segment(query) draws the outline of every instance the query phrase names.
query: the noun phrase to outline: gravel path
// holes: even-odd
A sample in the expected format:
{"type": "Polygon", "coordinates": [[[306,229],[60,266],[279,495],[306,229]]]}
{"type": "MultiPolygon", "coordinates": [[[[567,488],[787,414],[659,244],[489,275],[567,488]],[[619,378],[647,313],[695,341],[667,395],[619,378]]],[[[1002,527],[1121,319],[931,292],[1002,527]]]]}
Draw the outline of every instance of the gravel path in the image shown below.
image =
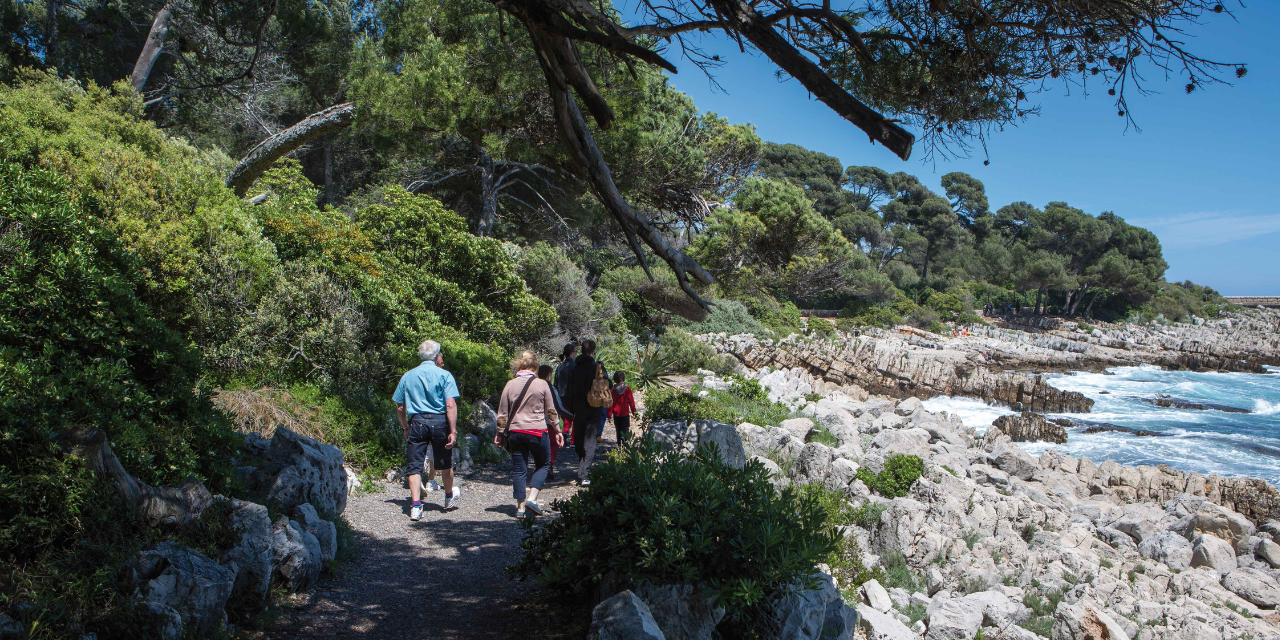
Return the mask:
{"type": "MultiPolygon", "coordinates": [[[[508,462],[476,468],[461,478],[462,499],[458,510],[443,512],[444,491],[424,494],[424,517],[418,522],[409,521],[409,491],[398,483],[379,483],[378,491],[351,495],[344,514],[352,529],[356,543],[355,558],[339,567],[334,575],[323,577],[311,593],[297,597],[269,637],[280,640],[302,638],[399,640],[404,639],[458,640],[515,637],[578,638],[586,634],[581,626],[583,603],[552,603],[557,596],[531,582],[522,583],[508,578],[503,569],[518,560],[522,530],[517,522],[508,462]],[[566,616],[565,611],[578,609],[576,615],[566,616]]],[[[579,489],[570,483],[579,460],[571,447],[561,448],[556,466],[557,479],[546,484],[538,500],[542,505],[571,495],[579,489]]],[[[615,444],[612,425],[607,425],[597,453],[597,460],[615,444]]]]}

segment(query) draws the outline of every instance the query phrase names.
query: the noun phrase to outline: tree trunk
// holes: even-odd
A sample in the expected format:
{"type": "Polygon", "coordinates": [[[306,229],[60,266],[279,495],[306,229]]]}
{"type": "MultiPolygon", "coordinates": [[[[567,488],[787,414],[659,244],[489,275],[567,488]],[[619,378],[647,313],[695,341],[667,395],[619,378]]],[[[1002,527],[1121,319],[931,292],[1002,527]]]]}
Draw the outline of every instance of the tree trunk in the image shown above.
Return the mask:
{"type": "Polygon", "coordinates": [[[743,36],[788,74],[799,81],[807,90],[844,118],[867,133],[873,142],[879,142],[904,160],[909,160],[915,138],[912,134],[881,114],[860,102],[834,81],[818,66],[793,46],[768,23],[746,0],[710,0],[710,4],[743,36]]]}
{"type": "Polygon", "coordinates": [[[136,61],[130,77],[131,84],[136,92],[141,93],[146,85],[155,63],[163,50],[165,38],[172,19],[175,3],[171,2],[164,5],[156,15],[145,43],[136,61]]]}
{"type": "Polygon", "coordinates": [[[572,156],[586,171],[596,196],[620,225],[632,250],[647,274],[648,268],[637,237],[637,231],[648,246],[673,269],[682,290],[707,311],[710,305],[691,287],[688,278],[690,274],[705,284],[712,284],[715,280],[702,266],[672,245],[649,219],[631,207],[620,192],[569,87],[570,83],[561,69],[562,65],[582,64],[576,59],[562,60],[558,52],[573,51],[564,37],[549,34],[528,18],[517,13],[528,31],[547,80],[553,103],[553,110],[562,139],[572,156]],[[557,39],[566,41],[556,45],[557,39]]]}
{"type": "Polygon", "coordinates": [[[354,119],[354,105],[348,102],[329,107],[309,116],[297,124],[264,140],[243,157],[226,178],[226,185],[234,189],[237,195],[243,197],[249,188],[264,171],[280,158],[316,138],[351,125],[354,119]]]}
{"type": "Polygon", "coordinates": [[[921,279],[922,281],[926,281],[928,277],[929,265],[931,258],[932,248],[933,248],[931,243],[926,246],[926,251],[923,262],[923,273],[921,279]]]}
{"type": "Polygon", "coordinates": [[[70,428],[58,434],[58,444],[63,451],[82,459],[90,469],[113,482],[119,494],[138,516],[151,526],[185,524],[197,519],[212,500],[212,495],[197,478],[191,476],[178,488],[152,487],[134,478],[126,471],[113,452],[103,432],[95,427],[80,426],[70,428]]]}
{"type": "Polygon", "coordinates": [[[1042,315],[1041,304],[1045,287],[1042,284],[1037,290],[1037,296],[1034,309],[1034,315],[1042,315]]]}
{"type": "Polygon", "coordinates": [[[333,205],[334,201],[333,152],[332,154],[332,142],[330,138],[326,136],[323,149],[324,175],[324,198],[325,204],[333,205]]]}
{"type": "Polygon", "coordinates": [[[59,5],[59,0],[46,0],[46,11],[45,50],[44,61],[46,66],[51,66],[55,65],[58,32],[57,31],[57,20],[59,5]]]}
{"type": "Polygon", "coordinates": [[[1101,290],[1095,290],[1093,295],[1090,300],[1089,304],[1088,304],[1084,313],[1084,317],[1091,319],[1091,311],[1094,304],[1101,290]]]}
{"type": "Polygon", "coordinates": [[[1070,304],[1070,308],[1068,314],[1069,315],[1074,317],[1079,305],[1083,300],[1090,286],[1087,283],[1079,288],[1072,304],[1070,304]]]}
{"type": "Polygon", "coordinates": [[[477,236],[488,237],[492,232],[496,219],[497,201],[498,195],[495,180],[496,169],[492,158],[486,149],[480,148],[480,158],[477,164],[480,171],[480,189],[482,201],[482,208],[480,218],[477,224],[477,236]]]}

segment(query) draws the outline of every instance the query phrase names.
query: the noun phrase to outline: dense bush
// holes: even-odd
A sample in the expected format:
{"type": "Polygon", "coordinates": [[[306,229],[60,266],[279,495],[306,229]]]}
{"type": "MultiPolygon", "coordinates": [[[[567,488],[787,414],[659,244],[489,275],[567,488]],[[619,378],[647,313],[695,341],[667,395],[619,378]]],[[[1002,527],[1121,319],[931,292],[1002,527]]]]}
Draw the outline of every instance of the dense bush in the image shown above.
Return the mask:
{"type": "Polygon", "coordinates": [[[758,382],[738,376],[729,390],[705,390],[697,387],[687,392],[671,389],[656,392],[646,399],[645,421],[668,420],[690,420],[705,419],[733,425],[745,422],[761,425],[777,425],[792,415],[791,410],[779,403],[769,402],[758,382]]]}
{"type": "Polygon", "coordinates": [[[592,469],[592,487],[554,505],[561,517],[542,520],[530,526],[522,543],[523,557],[511,570],[521,578],[535,577],[555,588],[584,594],[603,582],[620,587],[643,582],[705,584],[726,609],[727,625],[749,624],[769,597],[808,582],[814,566],[836,550],[839,537],[828,522],[829,514],[817,498],[788,489],[780,493],[774,489],[763,466],[753,462],[738,470],[723,463],[713,449],[705,447],[686,457],[665,450],[647,437],[634,446],[613,451],[605,462],[592,469]]]}
{"type": "Polygon", "coordinates": [[[751,334],[761,338],[773,337],[773,332],[753,316],[743,304],[736,300],[727,299],[716,301],[707,319],[701,322],[691,322],[681,318],[674,321],[675,325],[682,328],[695,335],[711,333],[725,333],[729,335],[751,334]]]}
{"type": "Polygon", "coordinates": [[[1193,315],[1205,318],[1213,318],[1218,316],[1222,307],[1226,304],[1225,299],[1212,288],[1195,284],[1189,281],[1179,283],[1162,284],[1155,296],[1137,311],[1143,319],[1150,320],[1162,315],[1167,320],[1175,322],[1188,322],[1193,315]]]}
{"type": "Polygon", "coordinates": [[[586,273],[568,257],[563,249],[541,242],[519,250],[517,272],[527,285],[532,294],[554,307],[558,317],[558,325],[562,332],[574,337],[586,336],[593,319],[597,317],[593,312],[592,292],[586,281],[586,273]]]}
{"type": "Polygon", "coordinates": [[[676,327],[669,327],[662,335],[659,342],[658,352],[660,356],[670,361],[672,368],[676,371],[686,373],[692,373],[707,366],[715,356],[715,350],[710,346],[700,341],[693,335],[683,329],[676,327]]]}
{"type": "Polygon", "coordinates": [[[890,456],[885,460],[883,469],[877,474],[873,474],[870,470],[865,467],[858,469],[857,478],[865,483],[871,489],[884,497],[895,498],[905,496],[923,473],[923,462],[918,456],[899,454],[890,456]]]}

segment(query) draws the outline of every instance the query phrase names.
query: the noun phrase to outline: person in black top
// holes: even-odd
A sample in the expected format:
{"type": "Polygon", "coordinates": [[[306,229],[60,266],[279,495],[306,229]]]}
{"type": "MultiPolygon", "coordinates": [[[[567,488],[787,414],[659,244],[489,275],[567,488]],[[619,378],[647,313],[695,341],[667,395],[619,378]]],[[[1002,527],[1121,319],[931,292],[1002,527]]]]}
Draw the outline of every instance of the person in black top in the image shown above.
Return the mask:
{"type": "MultiPolygon", "coordinates": [[[[564,399],[574,418],[572,431],[575,450],[579,457],[578,481],[583,486],[589,486],[588,469],[594,458],[597,442],[597,426],[602,422],[607,407],[594,407],[589,404],[588,397],[592,384],[597,374],[597,364],[603,369],[604,365],[597,362],[594,356],[596,345],[594,340],[586,339],[581,342],[582,354],[575,359],[568,386],[568,392],[564,399]]],[[[608,380],[609,376],[608,371],[603,371],[603,377],[608,380]]]]}
{"type": "MultiPolygon", "coordinates": [[[[562,429],[569,430],[572,426],[572,412],[568,410],[555,386],[551,386],[552,397],[554,402],[554,407],[558,415],[563,421],[562,429]]],[[[547,479],[555,480],[555,463],[560,445],[553,440],[550,443],[550,468],[547,479]]],[[[551,365],[540,365],[537,372],[537,376],[550,384],[553,371],[551,365]]]]}

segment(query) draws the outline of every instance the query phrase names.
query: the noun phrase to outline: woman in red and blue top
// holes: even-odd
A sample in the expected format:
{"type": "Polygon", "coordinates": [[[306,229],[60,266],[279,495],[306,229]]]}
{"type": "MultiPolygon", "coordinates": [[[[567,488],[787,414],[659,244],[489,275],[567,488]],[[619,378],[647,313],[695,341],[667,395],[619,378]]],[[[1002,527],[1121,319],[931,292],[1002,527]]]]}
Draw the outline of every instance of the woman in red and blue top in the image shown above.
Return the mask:
{"type": "Polygon", "coordinates": [[[631,414],[637,412],[632,389],[625,384],[625,374],[621,371],[616,371],[613,378],[615,384],[611,388],[612,404],[608,411],[608,415],[612,417],[616,434],[617,442],[621,445],[626,443],[630,434],[631,414]]]}

